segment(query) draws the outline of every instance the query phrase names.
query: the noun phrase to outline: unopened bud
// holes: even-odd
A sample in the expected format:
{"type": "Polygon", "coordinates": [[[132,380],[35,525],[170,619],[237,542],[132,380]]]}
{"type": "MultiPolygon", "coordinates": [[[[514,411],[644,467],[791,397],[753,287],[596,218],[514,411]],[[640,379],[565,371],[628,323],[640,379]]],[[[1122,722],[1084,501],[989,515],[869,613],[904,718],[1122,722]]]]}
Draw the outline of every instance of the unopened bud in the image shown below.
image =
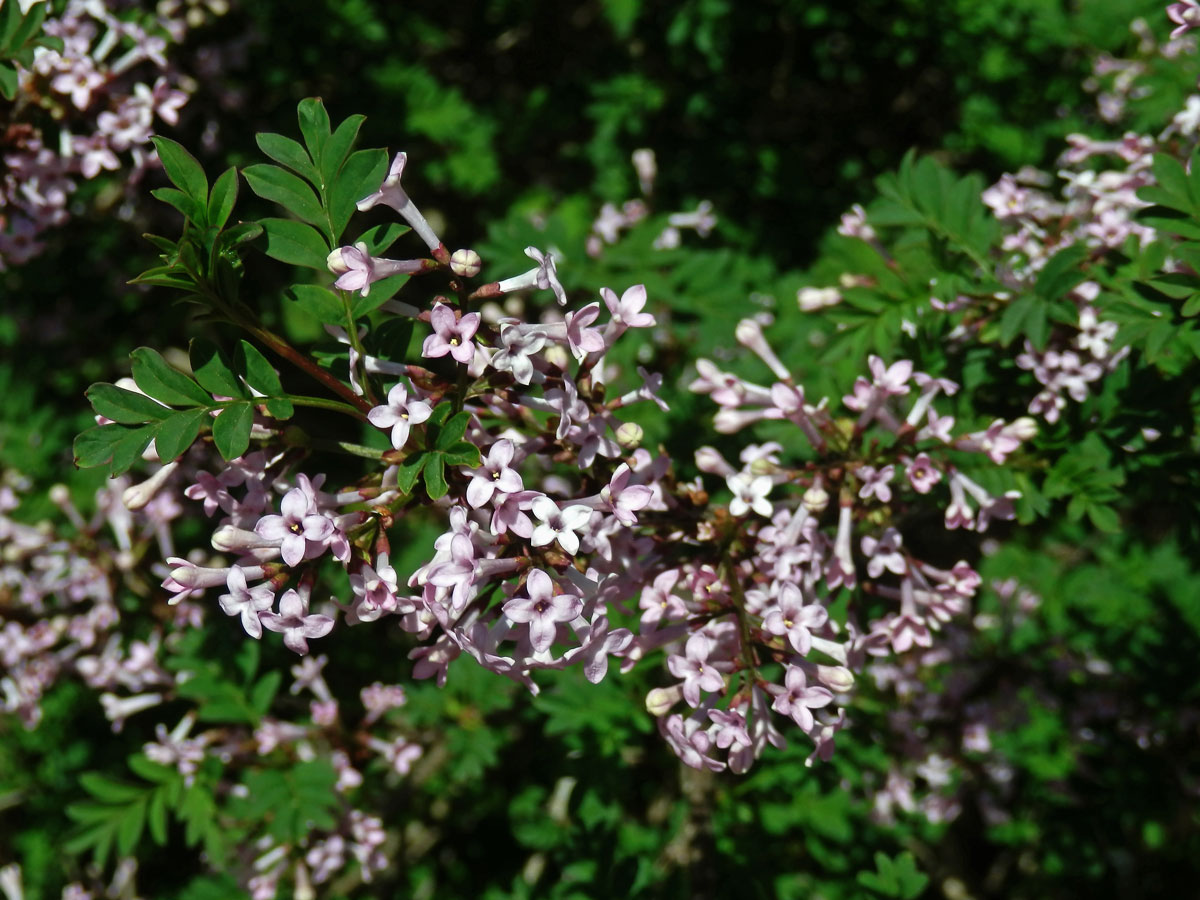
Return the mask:
{"type": "Polygon", "coordinates": [[[682,698],[682,685],[678,684],[665,688],[654,688],[646,695],[646,709],[652,716],[659,717],[666,715],[682,698]]]}
{"type": "Polygon", "coordinates": [[[829,493],[819,486],[815,485],[804,492],[802,499],[803,506],[810,514],[819,515],[826,509],[830,500],[829,493]]]}
{"type": "Polygon", "coordinates": [[[70,501],[69,489],[64,484],[55,484],[49,490],[48,495],[51,502],[58,506],[64,505],[70,501]]]}
{"type": "Polygon", "coordinates": [[[841,666],[832,666],[818,665],[817,669],[819,680],[836,693],[845,693],[851,690],[856,682],[854,676],[848,668],[841,666]]]}
{"type": "Polygon", "coordinates": [[[336,248],[327,255],[327,267],[331,273],[339,276],[349,271],[349,267],[345,262],[342,255],[342,247],[336,248]]]}
{"type": "Polygon", "coordinates": [[[644,429],[636,423],[632,422],[627,422],[620,425],[616,431],[616,439],[618,444],[622,449],[629,450],[635,449],[640,445],[644,435],[644,429]]]}
{"type": "Polygon", "coordinates": [[[1010,423],[1005,430],[1014,438],[1023,442],[1031,440],[1038,434],[1038,423],[1032,418],[1027,416],[1023,416],[1010,423]]]}
{"type": "Polygon", "coordinates": [[[470,249],[458,249],[450,257],[450,269],[454,274],[467,278],[472,278],[478,275],[481,270],[482,261],[478,253],[470,249]]]}

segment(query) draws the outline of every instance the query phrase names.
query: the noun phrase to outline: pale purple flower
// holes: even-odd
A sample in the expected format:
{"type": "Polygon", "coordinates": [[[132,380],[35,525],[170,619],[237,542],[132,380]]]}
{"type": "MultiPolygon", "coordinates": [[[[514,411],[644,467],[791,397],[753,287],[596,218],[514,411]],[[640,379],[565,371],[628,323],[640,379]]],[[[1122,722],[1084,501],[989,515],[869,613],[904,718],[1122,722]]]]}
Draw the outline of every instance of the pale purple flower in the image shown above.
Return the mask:
{"type": "Polygon", "coordinates": [[[509,467],[515,455],[515,447],[511,440],[501,439],[492,445],[486,458],[479,467],[469,472],[471,480],[467,487],[466,498],[469,505],[475,509],[489,502],[495,493],[512,494],[524,490],[522,477],[516,470],[509,467]]]}
{"type": "Polygon", "coordinates": [[[656,576],[651,586],[645,587],[639,600],[639,606],[643,611],[640,621],[642,626],[653,626],[663,620],[681,620],[687,617],[688,609],[683,600],[673,592],[679,578],[679,569],[670,569],[656,576]]]}
{"type": "Polygon", "coordinates": [[[885,570],[901,576],[907,571],[907,560],[901,551],[902,537],[897,529],[888,527],[880,540],[868,535],[863,537],[861,543],[862,551],[868,558],[868,575],[872,578],[879,578],[885,570]]]}
{"type": "Polygon", "coordinates": [[[322,615],[308,614],[308,602],[295,590],[288,589],[280,598],[280,613],[267,612],[260,615],[261,622],[267,629],[284,634],[284,645],[300,655],[308,653],[307,639],[324,637],[332,630],[334,623],[332,618],[322,615]]]}
{"type": "Polygon", "coordinates": [[[643,508],[650,502],[654,492],[647,486],[629,484],[632,473],[627,464],[622,463],[614,472],[609,484],[601,489],[600,496],[606,508],[625,526],[632,527],[638,523],[634,512],[643,508]]]}
{"type": "Polygon", "coordinates": [[[1170,32],[1169,38],[1177,38],[1190,31],[1200,27],[1200,2],[1196,0],[1181,0],[1181,2],[1172,3],[1167,6],[1166,11],[1168,18],[1178,26],[1170,32]]]}
{"type": "Polygon", "coordinates": [[[529,574],[526,583],[527,598],[514,598],[503,605],[504,615],[513,622],[528,625],[530,643],[534,651],[539,653],[548,650],[555,638],[558,623],[570,622],[582,613],[583,603],[579,596],[567,593],[554,594],[554,584],[550,576],[540,569],[532,569],[529,574]]]}
{"type": "Polygon", "coordinates": [[[274,603],[275,595],[268,583],[260,584],[252,588],[248,587],[245,571],[240,566],[233,566],[229,571],[227,578],[228,594],[221,595],[218,599],[223,612],[230,616],[240,615],[243,627],[247,634],[256,639],[260,639],[262,634],[262,625],[260,619],[260,613],[271,609],[274,603]]]}
{"type": "Polygon", "coordinates": [[[909,393],[908,381],[913,375],[913,363],[909,360],[900,360],[887,367],[879,356],[871,355],[868,360],[871,373],[873,377],[873,386],[885,396],[902,395],[909,393]]]}
{"type": "Polygon", "coordinates": [[[549,288],[553,291],[560,306],[565,306],[567,302],[565,291],[558,279],[555,261],[552,254],[545,254],[533,247],[526,247],[524,253],[537,263],[537,267],[517,276],[499,282],[497,286],[500,293],[505,293],[536,288],[544,290],[549,288]]]}
{"type": "Polygon", "coordinates": [[[668,655],[668,669],[674,676],[683,679],[683,697],[690,706],[698,707],[700,703],[700,691],[715,692],[724,691],[725,681],[719,669],[708,664],[708,659],[715,646],[713,640],[704,634],[696,633],[689,638],[685,646],[684,655],[668,655]]]}
{"type": "Polygon", "coordinates": [[[910,461],[906,468],[906,475],[911,485],[918,493],[926,494],[941,480],[942,474],[933,464],[927,453],[922,452],[910,461]]]}
{"type": "Polygon", "coordinates": [[[655,316],[642,311],[647,301],[647,292],[644,284],[636,284],[625,290],[619,299],[614,291],[606,287],[600,288],[600,294],[614,321],[628,328],[639,328],[654,327],[656,323],[655,316]]]}
{"type": "Polygon", "coordinates": [[[389,392],[386,405],[375,407],[368,414],[368,420],[377,427],[385,429],[391,428],[391,445],[398,450],[403,448],[409,437],[412,426],[427,421],[432,411],[428,403],[420,400],[409,400],[406,386],[402,383],[397,383],[389,392]]]}
{"type": "Polygon", "coordinates": [[[773,506],[767,497],[773,487],[771,476],[763,475],[752,477],[745,473],[739,473],[726,479],[729,489],[733,492],[734,496],[729,505],[729,512],[732,516],[741,517],[751,510],[764,517],[770,517],[773,512],[773,506]]]}
{"type": "Polygon", "coordinates": [[[585,676],[590,683],[597,684],[603,680],[608,670],[608,655],[625,651],[633,643],[634,635],[627,629],[621,628],[610,631],[608,618],[601,615],[591,625],[591,630],[583,647],[582,657],[585,676]]]}
{"type": "Polygon", "coordinates": [[[580,542],[578,533],[586,527],[591,516],[592,510],[580,504],[570,505],[562,509],[550,498],[543,495],[533,500],[531,510],[541,522],[534,529],[530,540],[531,546],[538,547],[547,545],[556,541],[563,550],[572,556],[578,552],[580,542]]]}
{"type": "Polygon", "coordinates": [[[434,330],[434,334],[427,336],[423,344],[422,355],[427,358],[437,358],[450,354],[458,363],[467,364],[473,359],[475,348],[471,340],[478,328],[480,321],[480,313],[469,313],[457,318],[452,308],[445,304],[439,302],[434,307],[430,315],[430,322],[434,330]]]}
{"type": "Polygon", "coordinates": [[[603,335],[598,329],[588,327],[599,317],[599,303],[593,302],[574,312],[568,312],[565,317],[566,321],[566,332],[571,353],[580,362],[589,353],[602,353],[606,347],[603,335]]]}
{"type": "Polygon", "coordinates": [[[264,515],[255,526],[255,531],[263,538],[273,541],[280,541],[281,554],[285,563],[290,566],[298,565],[305,557],[313,554],[323,548],[334,535],[334,523],[327,517],[319,512],[313,500],[300,488],[294,488],[286,494],[281,502],[281,515],[264,515]]]}
{"type": "Polygon", "coordinates": [[[815,723],[811,710],[825,707],[833,701],[833,695],[827,688],[816,686],[808,686],[804,670],[797,666],[789,666],[785,678],[785,688],[778,685],[769,685],[768,690],[776,697],[771,708],[784,715],[788,715],[803,729],[807,731],[813,729],[815,723]]]}
{"type": "Polygon", "coordinates": [[[428,270],[433,264],[428,260],[394,260],[370,256],[366,242],[359,242],[352,246],[345,246],[334,249],[327,257],[327,268],[338,277],[333,286],[341,290],[358,291],[364,297],[369,294],[371,284],[396,274],[417,274],[428,270]]]}
{"type": "Polygon", "coordinates": [[[790,644],[797,653],[807,655],[811,649],[812,641],[811,630],[819,628],[828,620],[828,612],[818,604],[805,604],[802,592],[795,584],[786,583],[782,586],[777,603],[763,619],[764,630],[774,635],[786,635],[790,644]]]}
{"type": "Polygon", "coordinates": [[[882,504],[890,501],[892,496],[890,482],[894,474],[894,466],[890,464],[878,469],[868,465],[861,466],[856,473],[862,484],[858,496],[863,499],[868,499],[874,495],[882,504]]]}
{"type": "Polygon", "coordinates": [[[431,252],[436,252],[442,243],[419,210],[409,197],[399,182],[406,164],[407,154],[399,151],[394,157],[386,177],[377,191],[359,201],[356,208],[360,211],[366,211],[379,204],[387,205],[400,214],[424,242],[431,252]]]}
{"type": "Polygon", "coordinates": [[[511,371],[514,379],[517,383],[527,385],[531,383],[535,371],[531,357],[541,351],[545,345],[547,338],[544,332],[529,326],[509,324],[503,324],[500,331],[501,348],[491,357],[490,366],[499,371],[511,371]]]}

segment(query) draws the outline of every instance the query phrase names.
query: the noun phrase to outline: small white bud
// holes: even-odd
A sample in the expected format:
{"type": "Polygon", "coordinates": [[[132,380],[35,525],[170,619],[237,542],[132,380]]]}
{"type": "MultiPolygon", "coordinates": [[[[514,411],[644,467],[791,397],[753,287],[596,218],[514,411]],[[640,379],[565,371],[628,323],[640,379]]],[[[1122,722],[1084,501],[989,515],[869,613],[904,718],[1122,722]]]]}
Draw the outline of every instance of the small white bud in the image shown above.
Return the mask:
{"type": "Polygon", "coordinates": [[[467,278],[472,278],[478,275],[481,270],[482,261],[478,253],[470,249],[458,249],[450,256],[450,269],[457,275],[467,278]]]}
{"type": "Polygon", "coordinates": [[[815,485],[804,492],[802,499],[803,506],[810,514],[819,515],[826,509],[830,500],[829,493],[819,486],[815,485]]]}
{"type": "Polygon", "coordinates": [[[644,435],[644,429],[636,423],[631,422],[627,422],[620,425],[616,431],[616,438],[617,442],[622,449],[629,450],[635,449],[640,445],[644,435]]]}
{"type": "Polygon", "coordinates": [[[664,688],[654,688],[646,695],[646,709],[652,716],[659,717],[666,715],[674,705],[682,699],[682,684],[664,688]]]}

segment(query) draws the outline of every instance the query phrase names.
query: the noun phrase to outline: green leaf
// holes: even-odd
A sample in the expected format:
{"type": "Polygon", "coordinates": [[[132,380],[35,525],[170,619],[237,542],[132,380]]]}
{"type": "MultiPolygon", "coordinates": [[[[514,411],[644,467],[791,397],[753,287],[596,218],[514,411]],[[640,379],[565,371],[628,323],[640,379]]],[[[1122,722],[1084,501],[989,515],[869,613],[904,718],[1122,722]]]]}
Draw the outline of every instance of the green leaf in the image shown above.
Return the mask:
{"type": "Polygon", "coordinates": [[[211,397],[194,381],[183,373],[169,365],[157,351],[148,347],[139,347],[131,353],[133,379],[139,388],[147,395],[163,403],[178,406],[211,406],[213,402],[211,397]]]}
{"type": "Polygon", "coordinates": [[[310,156],[319,167],[323,161],[326,145],[330,138],[330,120],[321,98],[306,98],[299,103],[298,108],[299,127],[310,156]]]}
{"type": "Polygon", "coordinates": [[[89,428],[75,437],[73,444],[74,464],[79,468],[90,468],[107,465],[112,459],[117,445],[125,436],[128,429],[118,425],[103,425],[89,428]]]}
{"type": "Polygon", "coordinates": [[[269,218],[258,221],[267,237],[266,254],[274,259],[291,264],[326,271],[326,260],[331,249],[330,245],[320,233],[311,226],[298,221],[276,218],[269,218]]]}
{"type": "Polygon", "coordinates": [[[480,451],[476,446],[466,441],[460,441],[450,445],[442,451],[444,460],[447,465],[458,465],[476,468],[481,464],[480,451]]]}
{"type": "Polygon", "coordinates": [[[379,189],[388,170],[387,154],[381,149],[357,151],[350,156],[328,191],[328,209],[336,240],[339,240],[355,209],[357,202],[379,189]]]}
{"type": "Polygon", "coordinates": [[[161,136],[155,136],[151,138],[168,177],[182,192],[190,197],[202,208],[206,208],[208,197],[208,182],[200,164],[184,147],[176,142],[161,136]]]}
{"type": "Polygon", "coordinates": [[[175,413],[162,422],[155,431],[155,446],[160,459],[165,463],[176,459],[192,446],[202,427],[209,419],[209,411],[205,409],[190,409],[175,413]]]}
{"type": "Polygon", "coordinates": [[[161,784],[182,778],[174,767],[161,764],[152,761],[142,753],[134,753],[127,758],[127,763],[132,771],[140,777],[155,784],[161,784]]]}
{"type": "Polygon", "coordinates": [[[241,457],[249,447],[254,411],[252,403],[243,401],[234,403],[222,410],[213,423],[212,430],[214,443],[224,459],[228,461],[241,457]]]}
{"type": "Polygon", "coordinates": [[[243,222],[221,233],[218,243],[221,248],[231,248],[254,239],[263,233],[263,227],[258,222],[243,222]]]}
{"type": "Polygon", "coordinates": [[[142,796],[145,792],[145,788],[140,786],[132,785],[114,780],[100,773],[92,772],[85,772],[80,775],[80,783],[91,795],[103,801],[122,804],[142,796]]]}
{"type": "Polygon", "coordinates": [[[23,17],[17,2],[10,0],[12,2],[0,3],[0,50],[7,55],[16,45],[15,36],[22,23],[23,17]]]}
{"type": "Polygon", "coordinates": [[[321,178],[316,168],[302,145],[293,139],[279,134],[269,133],[256,134],[256,142],[263,153],[273,160],[290,169],[305,178],[317,187],[321,187],[321,178]]]}
{"type": "Polygon", "coordinates": [[[296,284],[287,289],[284,293],[285,297],[294,302],[319,321],[326,323],[344,325],[346,314],[339,297],[331,290],[320,285],[296,284]]]}
{"type": "Polygon", "coordinates": [[[1182,164],[1176,159],[1166,154],[1155,154],[1152,163],[1152,170],[1158,190],[1148,188],[1142,189],[1152,196],[1147,200],[1186,213],[1192,213],[1195,209],[1195,199],[1190,192],[1187,175],[1182,164]]]}
{"type": "Polygon", "coordinates": [[[448,485],[444,473],[444,458],[441,452],[435,451],[427,454],[428,458],[422,470],[423,478],[429,497],[433,500],[439,499],[448,493],[448,485]]]}
{"type": "Polygon", "coordinates": [[[173,188],[160,188],[150,191],[151,195],[157,199],[174,207],[189,221],[204,227],[207,219],[207,210],[204,201],[199,201],[180,191],[173,188]]]}
{"type": "Polygon", "coordinates": [[[19,77],[17,71],[14,66],[4,61],[0,61],[0,93],[6,100],[11,101],[15,98],[19,82],[19,77]]]}
{"type": "Polygon", "coordinates": [[[1000,322],[1000,341],[1007,346],[1019,334],[1026,335],[1037,349],[1042,349],[1049,334],[1049,327],[1047,319],[1045,302],[1034,293],[1026,293],[1012,300],[1002,314],[1000,322]]]}
{"type": "Polygon", "coordinates": [[[343,121],[333,133],[326,145],[320,163],[320,168],[324,185],[333,184],[356,139],[365,116],[354,114],[343,121]]]}
{"type": "Polygon", "coordinates": [[[1059,299],[1088,277],[1081,267],[1081,263],[1090,253],[1088,246],[1076,244],[1057,252],[1048,260],[1039,273],[1034,291],[1041,297],[1047,300],[1059,299]]]}
{"type": "Polygon", "coordinates": [[[318,197],[302,179],[278,166],[266,164],[256,164],[243,169],[243,175],[253,192],[260,197],[279,204],[299,218],[320,228],[325,222],[325,215],[318,197]]]}
{"type": "Polygon", "coordinates": [[[443,424],[438,430],[435,445],[437,449],[444,450],[461,441],[464,436],[470,420],[470,414],[465,411],[460,411],[443,424]]]}
{"type": "Polygon", "coordinates": [[[171,410],[142,394],[105,383],[97,383],[88,388],[86,395],[95,411],[100,415],[119,423],[132,424],[160,421],[170,415],[171,410]]]}
{"type": "Polygon", "coordinates": [[[203,389],[214,395],[233,398],[248,398],[250,395],[238,378],[228,360],[216,345],[204,339],[196,338],[191,341],[189,354],[194,376],[203,389]]]}
{"type": "Polygon", "coordinates": [[[147,811],[147,824],[152,838],[157,846],[164,846],[167,841],[167,792],[163,790],[155,790],[151,796],[147,811]]]}
{"type": "Polygon", "coordinates": [[[284,394],[283,388],[277,373],[270,363],[258,349],[245,340],[241,340],[236,350],[235,363],[236,369],[242,376],[249,387],[268,397],[278,397],[284,394]]]}
{"type": "Polygon", "coordinates": [[[282,675],[277,671],[269,671],[252,688],[249,695],[250,703],[260,716],[266,715],[281,683],[282,675]]]}
{"type": "Polygon", "coordinates": [[[402,461],[397,470],[397,485],[404,494],[411,494],[421,470],[432,455],[426,451],[419,451],[408,456],[402,461]]]}
{"type": "Polygon", "coordinates": [[[366,243],[371,256],[383,256],[398,238],[412,230],[404,225],[394,222],[389,222],[380,225],[374,226],[359,236],[356,242],[366,243]]]}
{"type": "Polygon", "coordinates": [[[208,200],[207,217],[210,226],[218,229],[223,228],[230,216],[235,205],[238,191],[238,179],[236,167],[231,167],[219,176],[214,184],[208,200]]]}

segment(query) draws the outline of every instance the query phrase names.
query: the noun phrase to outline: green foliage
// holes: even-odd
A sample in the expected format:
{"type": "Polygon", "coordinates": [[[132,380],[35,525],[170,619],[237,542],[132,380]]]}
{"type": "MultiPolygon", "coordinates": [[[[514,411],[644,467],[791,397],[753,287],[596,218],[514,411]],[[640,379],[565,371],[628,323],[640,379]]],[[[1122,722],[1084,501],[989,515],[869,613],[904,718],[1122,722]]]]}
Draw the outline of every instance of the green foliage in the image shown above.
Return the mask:
{"type": "Polygon", "coordinates": [[[49,11],[49,3],[34,3],[26,14],[22,12],[16,0],[0,4],[0,95],[10,102],[15,99],[19,80],[15,63],[27,70],[32,68],[35,52],[39,47],[59,51],[63,49],[62,38],[45,34],[42,30],[42,25],[49,11]]]}
{"type": "Polygon", "coordinates": [[[478,447],[463,439],[470,420],[469,414],[464,411],[454,412],[451,402],[443,402],[434,408],[425,428],[426,448],[408,454],[400,465],[397,475],[397,485],[404,493],[411,493],[420,475],[430,499],[436,500],[446,495],[448,488],[445,472],[448,465],[477,467],[481,463],[478,447]]]}
{"type": "Polygon", "coordinates": [[[232,362],[213,343],[197,338],[191,345],[192,376],[171,367],[154,349],[142,347],[132,353],[134,381],[145,395],[109,384],[94,384],[86,394],[96,412],[114,422],[83,431],[75,440],[75,462],[82,468],[104,466],[112,477],[128,470],[153,439],[161,461],[174,461],[192,445],[206,425],[210,427],[214,444],[225,459],[232,460],[244,454],[248,448],[255,409],[260,408],[274,419],[288,419],[295,410],[277,375],[262,353],[243,339],[232,362]],[[233,398],[218,401],[211,394],[233,398]]]}
{"type": "Polygon", "coordinates": [[[879,852],[875,854],[876,872],[867,871],[858,873],[857,878],[858,883],[881,896],[909,900],[918,896],[922,893],[929,881],[928,877],[920,872],[911,853],[907,852],[901,854],[893,859],[884,853],[879,852]]]}

